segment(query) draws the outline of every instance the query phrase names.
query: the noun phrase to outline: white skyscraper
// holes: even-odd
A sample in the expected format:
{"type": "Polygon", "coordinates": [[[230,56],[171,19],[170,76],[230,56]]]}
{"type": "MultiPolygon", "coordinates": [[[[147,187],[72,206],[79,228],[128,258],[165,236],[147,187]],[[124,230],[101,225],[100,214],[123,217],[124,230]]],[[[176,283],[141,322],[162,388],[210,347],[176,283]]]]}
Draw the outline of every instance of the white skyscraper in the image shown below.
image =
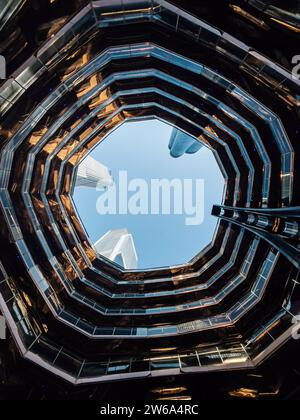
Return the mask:
{"type": "Polygon", "coordinates": [[[113,179],[108,168],[89,156],[84,159],[78,168],[76,183],[76,187],[82,186],[92,188],[103,188],[108,187],[113,185],[113,179]]]}
{"type": "Polygon", "coordinates": [[[97,241],[94,246],[98,254],[102,255],[112,261],[116,261],[126,269],[136,269],[138,260],[133,238],[132,233],[131,235],[125,227],[124,229],[120,229],[110,230],[97,241]],[[120,257],[121,261],[118,261],[120,257]]]}

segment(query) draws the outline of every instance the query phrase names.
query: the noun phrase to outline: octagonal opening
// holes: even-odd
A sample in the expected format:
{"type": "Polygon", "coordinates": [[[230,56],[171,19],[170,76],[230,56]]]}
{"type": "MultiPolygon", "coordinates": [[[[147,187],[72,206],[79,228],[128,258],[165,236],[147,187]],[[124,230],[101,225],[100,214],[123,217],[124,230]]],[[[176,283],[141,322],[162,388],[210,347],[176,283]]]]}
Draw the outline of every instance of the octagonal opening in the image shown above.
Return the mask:
{"type": "Polygon", "coordinates": [[[139,121],[125,122],[98,144],[94,149],[78,166],[73,197],[74,205],[97,254],[126,269],[145,269],[179,265],[187,263],[212,241],[218,220],[211,213],[213,205],[222,203],[225,180],[213,152],[193,137],[157,119],[139,121]]]}

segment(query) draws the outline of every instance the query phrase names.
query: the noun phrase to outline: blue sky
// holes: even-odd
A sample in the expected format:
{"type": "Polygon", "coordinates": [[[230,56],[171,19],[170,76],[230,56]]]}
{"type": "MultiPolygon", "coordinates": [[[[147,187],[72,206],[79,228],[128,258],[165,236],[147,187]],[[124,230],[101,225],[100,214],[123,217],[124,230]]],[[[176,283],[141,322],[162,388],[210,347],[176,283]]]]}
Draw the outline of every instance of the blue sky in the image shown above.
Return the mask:
{"type": "Polygon", "coordinates": [[[144,178],[149,184],[152,178],[164,179],[204,179],[205,185],[205,219],[203,224],[195,226],[186,226],[185,221],[187,215],[99,215],[96,210],[96,203],[101,192],[84,187],[76,188],[74,194],[74,201],[92,243],[94,243],[110,229],[127,228],[133,236],[138,256],[138,268],[149,268],[186,263],[205,247],[212,239],[216,225],[217,219],[210,214],[212,206],[221,202],[224,186],[224,180],[216,161],[211,151],[204,146],[198,153],[191,155],[187,154],[175,159],[170,156],[168,146],[172,127],[158,120],[139,122],[129,122],[124,124],[110,135],[92,151],[91,156],[109,168],[115,181],[118,181],[118,174],[120,170],[127,170],[129,181],[134,178],[144,178]]]}

